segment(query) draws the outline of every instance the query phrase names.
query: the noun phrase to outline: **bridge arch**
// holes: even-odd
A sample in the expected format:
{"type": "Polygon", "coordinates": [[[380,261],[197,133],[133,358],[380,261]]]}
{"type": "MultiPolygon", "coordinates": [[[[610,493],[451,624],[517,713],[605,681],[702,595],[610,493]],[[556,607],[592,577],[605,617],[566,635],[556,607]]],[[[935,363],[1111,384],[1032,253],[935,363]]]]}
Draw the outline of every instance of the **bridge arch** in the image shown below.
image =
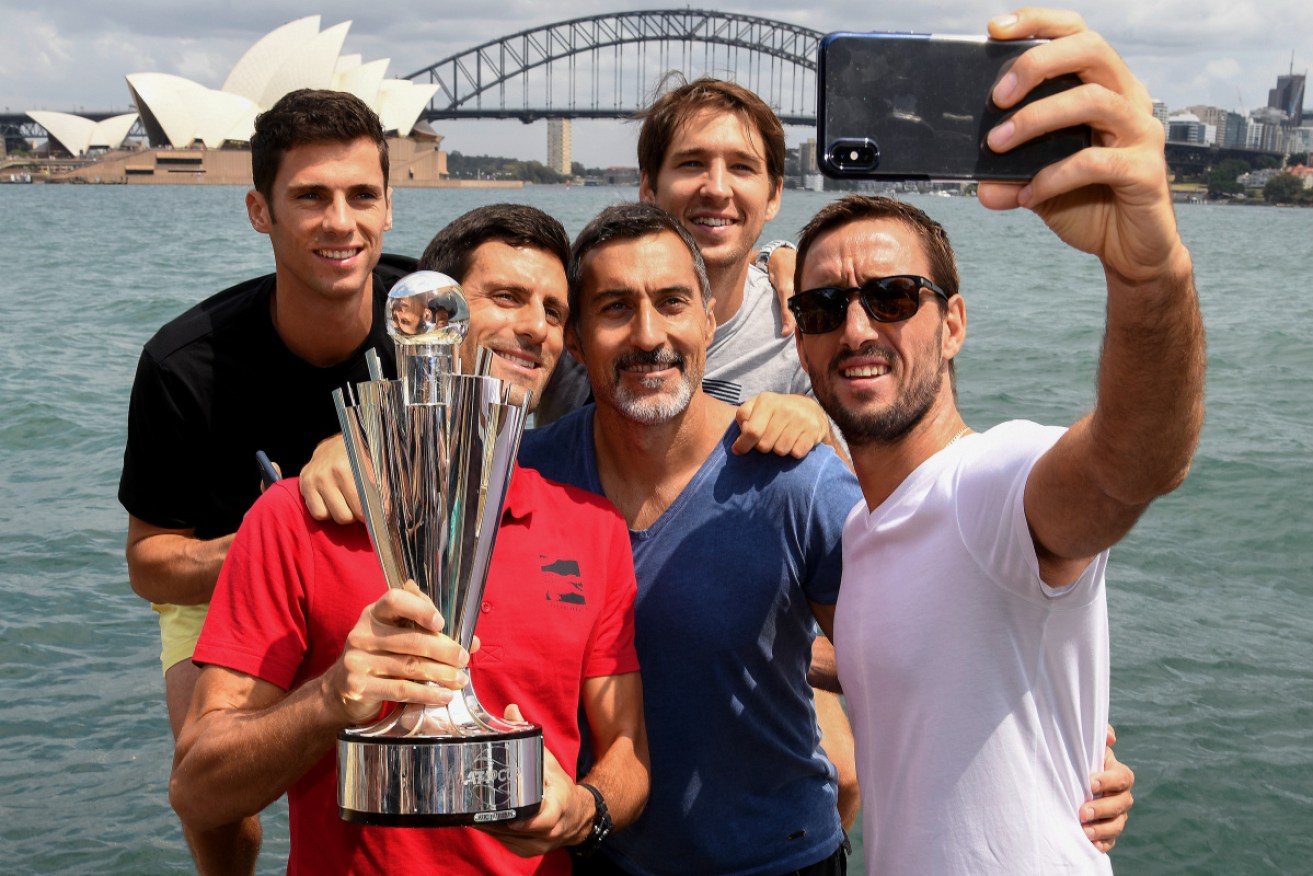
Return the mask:
{"type": "Polygon", "coordinates": [[[823,32],[783,22],[752,16],[708,10],[685,9],[623,12],[577,18],[521,31],[466,50],[403,77],[439,85],[424,117],[430,120],[472,118],[519,118],[527,122],[542,117],[625,118],[649,103],[661,75],[675,69],[692,77],[705,74],[732,79],[762,96],[786,123],[809,124],[815,122],[815,53],[823,32]],[[518,84],[521,100],[507,97],[518,84]]]}

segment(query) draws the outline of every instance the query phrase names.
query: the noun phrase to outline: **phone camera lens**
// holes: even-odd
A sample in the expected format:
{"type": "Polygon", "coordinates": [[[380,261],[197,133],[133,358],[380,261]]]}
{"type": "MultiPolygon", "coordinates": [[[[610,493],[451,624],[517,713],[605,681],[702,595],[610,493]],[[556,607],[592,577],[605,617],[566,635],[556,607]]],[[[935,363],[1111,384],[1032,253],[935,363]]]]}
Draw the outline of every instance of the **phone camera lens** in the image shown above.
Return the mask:
{"type": "Polygon", "coordinates": [[[879,148],[875,143],[869,140],[848,140],[836,143],[831,147],[830,154],[832,164],[841,171],[872,171],[879,165],[879,148]]]}

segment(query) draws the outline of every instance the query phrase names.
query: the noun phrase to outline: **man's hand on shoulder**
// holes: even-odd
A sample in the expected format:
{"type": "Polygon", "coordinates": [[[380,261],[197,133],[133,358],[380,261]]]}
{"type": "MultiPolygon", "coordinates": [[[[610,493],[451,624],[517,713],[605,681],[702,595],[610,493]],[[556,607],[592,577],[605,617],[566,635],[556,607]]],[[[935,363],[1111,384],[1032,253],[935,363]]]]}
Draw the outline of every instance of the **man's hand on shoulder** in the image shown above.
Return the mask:
{"type": "Polygon", "coordinates": [[[794,280],[797,252],[793,245],[785,241],[776,241],[769,245],[770,249],[766,254],[766,272],[779,301],[781,318],[780,337],[788,337],[793,335],[796,325],[793,315],[786,304],[795,292],[794,280]]]}
{"type": "Polygon", "coordinates": [[[338,434],[322,440],[300,473],[299,488],[308,512],[315,520],[324,521],[330,519],[342,525],[365,519],[342,435],[338,434]]]}
{"type": "Polygon", "coordinates": [[[737,409],[735,416],[742,433],[733,445],[733,452],[741,455],[753,451],[803,459],[815,446],[830,438],[830,423],[819,403],[807,396],[766,392],[748,400],[737,409]]]}

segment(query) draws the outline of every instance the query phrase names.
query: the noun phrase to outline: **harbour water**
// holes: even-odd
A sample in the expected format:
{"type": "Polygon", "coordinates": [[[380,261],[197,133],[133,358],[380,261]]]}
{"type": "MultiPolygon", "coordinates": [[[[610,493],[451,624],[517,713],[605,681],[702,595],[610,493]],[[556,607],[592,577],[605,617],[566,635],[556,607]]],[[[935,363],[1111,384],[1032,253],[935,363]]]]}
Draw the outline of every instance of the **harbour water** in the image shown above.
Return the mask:
{"type": "MultiPolygon", "coordinates": [[[[15,873],[190,873],[191,864],[166,798],[172,746],[162,702],[156,619],[128,587],[122,552],[125,516],[116,499],[130,384],[140,346],[159,325],[202,297],[272,267],[268,243],[248,227],[239,188],[0,186],[4,244],[0,292],[0,561],[0,789],[0,871],[15,873]]],[[[1313,321],[1313,210],[1192,206],[1178,210],[1183,233],[1194,253],[1210,342],[1207,426],[1191,478],[1178,492],[1157,504],[1114,554],[1109,576],[1113,671],[1111,712],[1120,737],[1117,753],[1137,770],[1136,807],[1112,861],[1120,874],[1313,873],[1313,531],[1308,498],[1313,492],[1313,347],[1306,338],[1313,321]]],[[[1104,298],[1097,262],[1063,248],[1029,213],[991,214],[967,198],[912,198],[946,224],[958,250],[970,315],[969,340],[957,372],[967,422],[979,429],[1013,417],[1068,423],[1091,404],[1104,298]]],[[[531,202],[560,217],[572,235],[606,203],[636,197],[634,189],[533,188],[519,191],[399,190],[387,250],[418,254],[433,231],[465,210],[493,199],[531,202]]],[[[790,191],[766,237],[791,237],[829,195],[790,191]]],[[[266,817],[261,873],[281,872],[287,854],[285,812],[277,806],[266,817]]]]}

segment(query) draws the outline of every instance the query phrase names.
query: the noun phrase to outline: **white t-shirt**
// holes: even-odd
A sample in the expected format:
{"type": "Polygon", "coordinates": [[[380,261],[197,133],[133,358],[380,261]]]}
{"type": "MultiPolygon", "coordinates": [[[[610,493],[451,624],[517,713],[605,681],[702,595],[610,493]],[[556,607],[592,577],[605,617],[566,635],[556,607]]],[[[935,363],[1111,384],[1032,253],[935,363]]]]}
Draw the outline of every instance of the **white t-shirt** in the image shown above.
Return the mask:
{"type": "Polygon", "coordinates": [[[1077,582],[1058,590],[1043,584],[1023,508],[1024,485],[1035,462],[1065,431],[1016,420],[957,441],[922,464],[873,513],[860,503],[848,517],[843,538],[844,577],[834,621],[838,668],[855,734],[859,782],[862,788],[864,845],[870,874],[1009,874],[1108,874],[1112,867],[1083,834],[1077,808],[1088,796],[1089,775],[1102,767],[1108,710],[1109,660],[1104,577],[1107,553],[1097,556],[1077,582]]]}

